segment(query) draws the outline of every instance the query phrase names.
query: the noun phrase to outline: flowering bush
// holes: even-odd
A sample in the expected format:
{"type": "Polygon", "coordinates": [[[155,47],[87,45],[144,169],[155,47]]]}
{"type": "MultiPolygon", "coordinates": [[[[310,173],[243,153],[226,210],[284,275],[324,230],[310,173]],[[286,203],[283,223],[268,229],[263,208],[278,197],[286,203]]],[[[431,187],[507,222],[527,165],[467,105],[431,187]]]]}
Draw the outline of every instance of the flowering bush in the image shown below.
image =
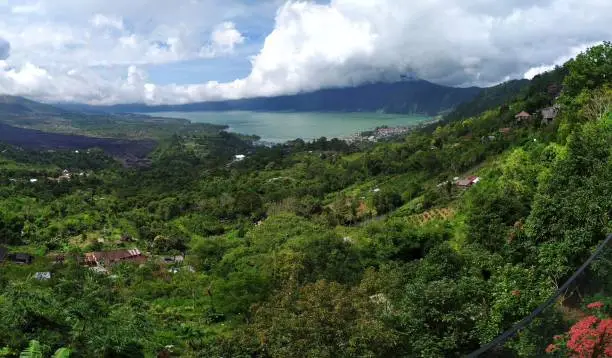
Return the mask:
{"type": "Polygon", "coordinates": [[[598,302],[594,302],[587,305],[587,308],[592,309],[598,309],[604,307],[604,303],[600,301],[596,301],[598,302]]]}
{"type": "MultiPolygon", "coordinates": [[[[563,335],[557,335],[553,337],[554,343],[550,344],[546,349],[546,353],[552,353],[560,351],[566,353],[567,356],[577,358],[589,358],[612,357],[612,319],[608,318],[602,318],[592,315],[582,319],[570,328],[569,332],[563,335]]],[[[587,306],[588,309],[595,310],[599,310],[605,305],[601,302],[593,302],[587,306]]]]}

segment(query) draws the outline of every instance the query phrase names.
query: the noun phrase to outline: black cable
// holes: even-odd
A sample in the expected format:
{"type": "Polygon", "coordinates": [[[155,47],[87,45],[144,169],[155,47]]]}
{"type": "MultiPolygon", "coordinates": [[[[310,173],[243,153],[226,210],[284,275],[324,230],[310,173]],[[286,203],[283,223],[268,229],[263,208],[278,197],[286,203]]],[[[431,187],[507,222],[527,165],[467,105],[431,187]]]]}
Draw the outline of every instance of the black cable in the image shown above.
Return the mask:
{"type": "Polygon", "coordinates": [[[607,238],[599,245],[595,251],[587,260],[557,291],[557,292],[546,301],[535,309],[531,314],[517,323],[511,328],[500,335],[488,344],[473,352],[466,357],[470,358],[475,358],[495,347],[503,343],[513,336],[520,330],[524,328],[537,316],[544,310],[554,303],[559,297],[577,278],[591,263],[600,253],[603,249],[612,239],[612,234],[608,234],[607,238]]]}

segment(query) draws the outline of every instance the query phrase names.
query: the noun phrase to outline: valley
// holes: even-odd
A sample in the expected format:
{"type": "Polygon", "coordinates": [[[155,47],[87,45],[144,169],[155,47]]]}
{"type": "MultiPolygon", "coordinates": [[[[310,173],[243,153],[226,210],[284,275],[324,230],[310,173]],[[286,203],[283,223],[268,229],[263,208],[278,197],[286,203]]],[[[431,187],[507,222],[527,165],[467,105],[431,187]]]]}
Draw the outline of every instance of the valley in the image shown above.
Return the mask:
{"type": "MultiPolygon", "coordinates": [[[[17,357],[39,351],[39,356],[110,357],[462,357],[483,349],[479,356],[522,357],[573,356],[586,351],[592,357],[609,350],[612,301],[610,247],[602,246],[612,229],[612,86],[608,74],[612,59],[612,44],[604,43],[584,51],[564,65],[526,81],[513,81],[473,93],[457,102],[431,96],[431,113],[418,116],[401,115],[325,114],[309,132],[307,123],[288,128],[292,120],[308,122],[312,117],[295,114],[252,112],[246,124],[242,113],[191,113],[199,118],[238,116],[210,124],[161,117],[157,114],[95,113],[84,106],[58,109],[18,98],[9,98],[0,119],[0,345],[0,356],[17,357]],[[333,136],[376,128],[377,140],[344,141],[333,136]],[[389,119],[394,126],[417,124],[407,131],[380,128],[389,119]],[[522,321],[521,333],[495,339],[522,321]],[[124,165],[130,155],[147,165],[124,165]],[[266,131],[256,132],[258,116],[262,116],[266,131]],[[454,104],[440,115],[440,102],[454,104]],[[256,144],[260,140],[276,141],[265,146],[256,144]],[[435,123],[426,120],[441,115],[435,123]],[[525,321],[535,311],[535,320],[525,321]]],[[[397,103],[410,103],[402,83],[397,103]]]]}

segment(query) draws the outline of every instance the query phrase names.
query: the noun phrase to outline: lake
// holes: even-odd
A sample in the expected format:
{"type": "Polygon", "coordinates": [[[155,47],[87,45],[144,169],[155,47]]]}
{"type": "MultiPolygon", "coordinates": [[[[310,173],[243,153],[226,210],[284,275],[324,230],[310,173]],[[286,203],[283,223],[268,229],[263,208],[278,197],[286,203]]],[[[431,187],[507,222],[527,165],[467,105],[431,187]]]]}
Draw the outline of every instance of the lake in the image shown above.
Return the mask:
{"type": "Polygon", "coordinates": [[[288,113],[250,112],[237,111],[233,112],[169,112],[147,113],[149,115],[162,117],[183,118],[195,122],[227,125],[231,132],[261,136],[261,141],[274,142],[283,142],[299,138],[306,140],[316,139],[324,136],[330,139],[335,137],[339,138],[385,125],[390,127],[397,126],[411,126],[430,119],[430,117],[409,115],[370,113],[315,113],[311,112],[303,113],[288,113]]]}

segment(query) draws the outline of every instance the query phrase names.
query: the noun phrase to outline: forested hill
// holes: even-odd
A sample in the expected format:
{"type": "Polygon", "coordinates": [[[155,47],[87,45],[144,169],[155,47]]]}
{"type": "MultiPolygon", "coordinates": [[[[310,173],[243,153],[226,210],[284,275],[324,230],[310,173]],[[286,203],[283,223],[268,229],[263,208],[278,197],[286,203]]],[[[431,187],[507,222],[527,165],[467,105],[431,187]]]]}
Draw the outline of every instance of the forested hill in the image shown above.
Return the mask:
{"type": "Polygon", "coordinates": [[[32,115],[43,114],[50,114],[55,115],[67,113],[69,111],[57,107],[33,101],[22,97],[5,95],[0,95],[0,115],[7,116],[32,115]]]}
{"type": "Polygon", "coordinates": [[[371,112],[382,111],[390,113],[418,113],[432,116],[451,109],[464,102],[471,100],[483,90],[477,87],[465,88],[456,88],[443,86],[420,80],[390,83],[381,83],[369,84],[353,87],[326,89],[300,94],[271,97],[266,97],[214,102],[204,102],[179,105],[148,106],[140,104],[132,104],[94,107],[81,105],[62,105],[66,108],[93,111],[127,112],[198,111],[232,111],[236,110],[251,111],[291,111],[350,112],[371,112]]]}
{"type": "Polygon", "coordinates": [[[525,79],[521,80],[513,80],[491,87],[483,89],[477,96],[470,100],[460,104],[443,118],[449,122],[475,116],[489,109],[497,107],[508,103],[514,100],[520,93],[530,87],[531,81],[525,79]]]}
{"type": "Polygon", "coordinates": [[[6,145],[0,146],[0,246],[0,321],[0,357],[74,357],[251,357],[266,358],[337,357],[432,358],[463,357],[487,344],[560,292],[562,297],[506,342],[491,349],[480,357],[607,357],[612,349],[612,246],[605,249],[566,290],[565,282],[585,263],[612,229],[612,43],[605,43],[586,50],[560,68],[538,76],[515,96],[507,95],[499,106],[497,96],[477,114],[459,118],[428,131],[416,131],[375,143],[320,139],[312,142],[298,140],[269,147],[254,147],[247,139],[221,131],[195,131],[182,127],[162,127],[167,134],[150,156],[150,167],[124,168],[100,151],[31,151],[6,145]],[[543,121],[540,109],[553,105],[559,110],[551,121],[543,121]],[[524,111],[532,113],[518,121],[514,115],[524,111]]]}

